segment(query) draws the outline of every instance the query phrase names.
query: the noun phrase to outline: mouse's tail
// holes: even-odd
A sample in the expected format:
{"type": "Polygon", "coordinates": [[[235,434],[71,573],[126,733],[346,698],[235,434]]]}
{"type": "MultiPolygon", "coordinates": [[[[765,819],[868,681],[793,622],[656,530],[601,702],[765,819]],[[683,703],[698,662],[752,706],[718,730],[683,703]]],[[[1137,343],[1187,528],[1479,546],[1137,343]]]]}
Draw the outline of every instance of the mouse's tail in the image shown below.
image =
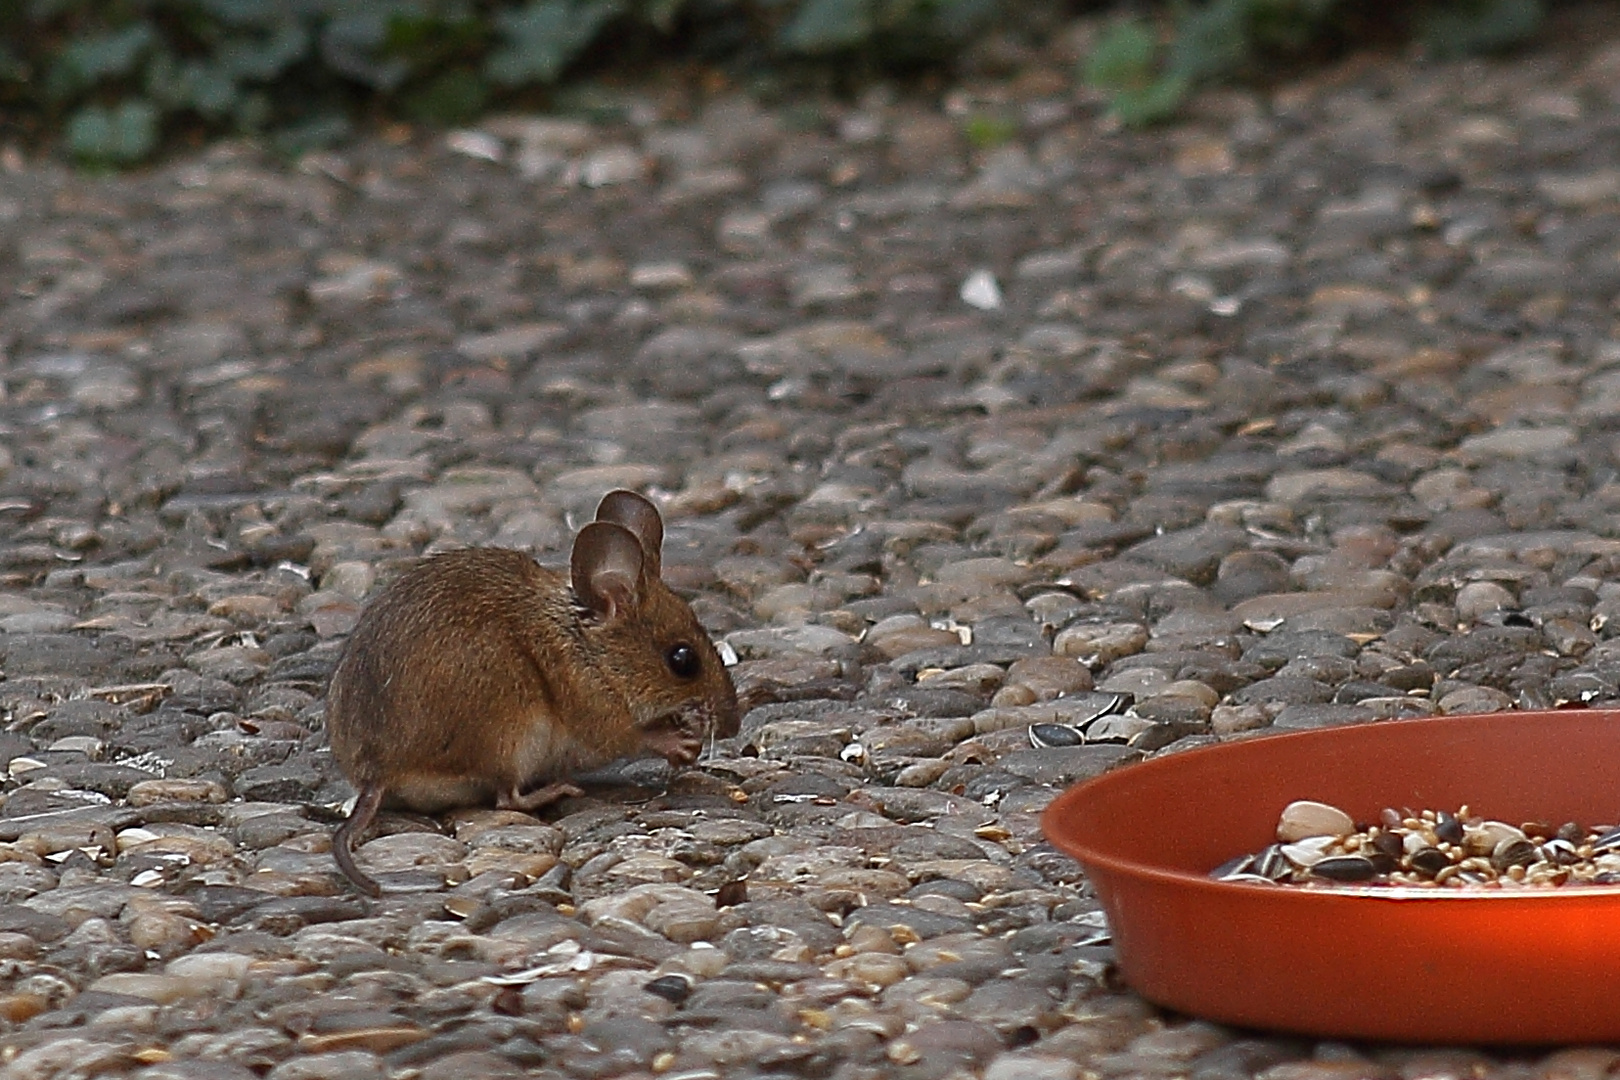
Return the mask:
{"type": "Polygon", "coordinates": [[[332,851],[337,864],[347,878],[361,891],[375,898],[382,896],[382,890],[378,883],[360,870],[354,860],[353,839],[370,825],[380,807],[384,792],[380,785],[369,785],[363,788],[350,815],[335,831],[332,841],[332,851]]]}

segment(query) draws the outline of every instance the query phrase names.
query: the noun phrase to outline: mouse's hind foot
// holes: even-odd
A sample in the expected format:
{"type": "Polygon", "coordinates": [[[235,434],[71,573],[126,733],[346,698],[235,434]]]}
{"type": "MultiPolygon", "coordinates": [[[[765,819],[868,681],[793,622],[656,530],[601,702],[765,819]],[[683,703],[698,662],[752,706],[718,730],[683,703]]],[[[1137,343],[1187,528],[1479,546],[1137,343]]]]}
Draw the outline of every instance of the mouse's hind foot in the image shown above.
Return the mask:
{"type": "Polygon", "coordinates": [[[525,793],[513,788],[500,793],[496,803],[497,809],[507,809],[531,812],[566,797],[578,797],[584,794],[583,788],[568,782],[556,782],[525,793]]]}

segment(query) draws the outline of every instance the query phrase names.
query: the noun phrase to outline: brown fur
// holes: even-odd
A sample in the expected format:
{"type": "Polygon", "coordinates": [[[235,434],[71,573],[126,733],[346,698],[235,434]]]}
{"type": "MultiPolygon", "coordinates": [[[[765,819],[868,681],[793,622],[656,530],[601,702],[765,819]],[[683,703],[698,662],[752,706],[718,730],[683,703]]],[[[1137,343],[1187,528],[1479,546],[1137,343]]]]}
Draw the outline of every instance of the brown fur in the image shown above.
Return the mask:
{"type": "Polygon", "coordinates": [[[334,856],[350,881],[374,896],[381,892],[353,863],[351,843],[384,804],[426,812],[493,801],[500,806],[529,809],[576,790],[567,778],[620,757],[651,750],[678,764],[691,764],[706,737],[736,734],[739,718],[735,689],[710,640],[686,604],[658,578],[662,525],[654,505],[631,492],[613,492],[576,539],[568,576],[542,567],[522,552],[490,547],[431,556],[391,585],[362,613],[333,675],[327,705],[327,727],[334,756],[361,794],[355,809],[334,836],[334,856]],[[690,646],[700,659],[697,675],[685,679],[670,670],[667,652],[679,643],[690,646]]]}

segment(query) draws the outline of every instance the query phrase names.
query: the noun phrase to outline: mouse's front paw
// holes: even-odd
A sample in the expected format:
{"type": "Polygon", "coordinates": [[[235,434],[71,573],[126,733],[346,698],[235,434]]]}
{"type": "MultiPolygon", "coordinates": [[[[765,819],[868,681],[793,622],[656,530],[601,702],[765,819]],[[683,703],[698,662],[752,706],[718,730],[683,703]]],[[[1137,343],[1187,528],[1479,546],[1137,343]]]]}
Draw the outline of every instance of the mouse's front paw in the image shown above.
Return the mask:
{"type": "Polygon", "coordinates": [[[644,744],[648,751],[663,757],[673,766],[688,766],[695,762],[701,754],[704,744],[702,733],[677,722],[666,722],[645,731],[644,744]]]}

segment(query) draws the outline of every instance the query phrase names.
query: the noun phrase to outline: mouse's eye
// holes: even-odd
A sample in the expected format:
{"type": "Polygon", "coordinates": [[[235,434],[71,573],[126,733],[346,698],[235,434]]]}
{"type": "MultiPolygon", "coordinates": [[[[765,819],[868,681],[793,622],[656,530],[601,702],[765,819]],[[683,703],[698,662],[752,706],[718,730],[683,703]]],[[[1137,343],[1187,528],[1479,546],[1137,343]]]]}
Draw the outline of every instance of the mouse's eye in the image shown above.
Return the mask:
{"type": "Polygon", "coordinates": [[[695,678],[701,671],[701,661],[696,649],[685,643],[679,643],[670,647],[665,656],[667,666],[672,673],[682,679],[695,678]]]}

